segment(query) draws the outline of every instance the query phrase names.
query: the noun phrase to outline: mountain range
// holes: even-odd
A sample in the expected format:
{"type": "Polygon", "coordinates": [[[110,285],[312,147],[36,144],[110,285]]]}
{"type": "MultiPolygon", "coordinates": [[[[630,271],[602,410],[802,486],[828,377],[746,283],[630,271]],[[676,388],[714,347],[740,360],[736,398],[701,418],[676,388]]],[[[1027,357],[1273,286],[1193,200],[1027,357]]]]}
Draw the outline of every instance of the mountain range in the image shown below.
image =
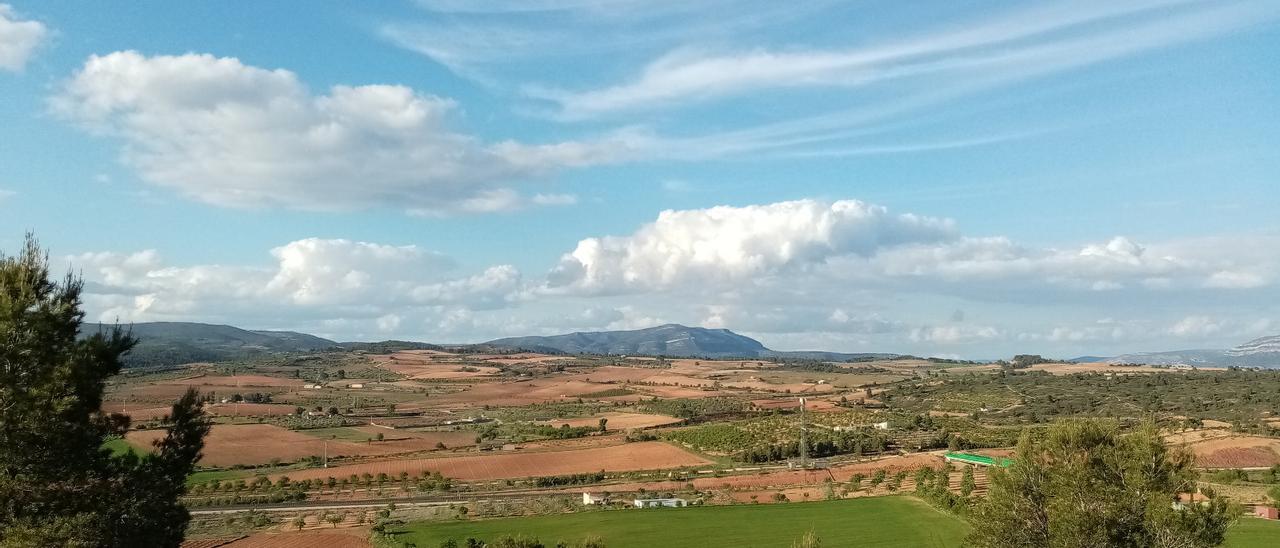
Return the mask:
{"type": "Polygon", "coordinates": [[[1110,357],[1084,356],[1070,361],[1080,362],[1129,363],[1159,365],[1187,364],[1195,366],[1218,367],[1249,367],[1280,368],[1280,334],[1255,339],[1230,349],[1197,349],[1156,352],[1134,353],[1110,357]]]}
{"type": "MultiPolygon", "coordinates": [[[[777,351],[768,348],[758,341],[726,329],[714,329],[669,324],[639,330],[580,332],[559,335],[503,338],[475,345],[450,345],[446,347],[474,350],[523,350],[559,354],[645,355],[675,357],[734,358],[781,358],[844,361],[899,356],[891,353],[846,353],[819,351],[777,351]]],[[[126,366],[162,366],[196,362],[219,362],[243,359],[265,354],[335,350],[358,350],[382,352],[410,349],[441,349],[447,346],[410,341],[340,342],[293,331],[247,330],[231,326],[183,322],[150,322],[124,326],[140,341],[124,361],[126,366]]],[[[1160,365],[1230,366],[1280,368],[1280,335],[1259,338],[1230,349],[1204,349],[1126,354],[1112,357],[1084,356],[1070,360],[1078,362],[1133,363],[1160,365]]],[[[87,323],[81,326],[82,336],[109,329],[110,325],[87,323]]]]}
{"type": "Polygon", "coordinates": [[[489,346],[535,350],[550,350],[570,354],[645,355],[680,357],[739,358],[761,358],[778,357],[840,361],[864,358],[893,357],[897,354],[869,353],[844,353],[817,351],[777,351],[766,348],[761,342],[725,329],[711,329],[673,324],[668,324],[655,327],[624,331],[576,332],[562,335],[548,336],[529,336],[498,339],[484,343],[489,346]]]}
{"type": "MultiPolygon", "coordinates": [[[[171,365],[196,362],[216,362],[236,360],[263,354],[322,350],[341,348],[337,342],[307,334],[289,331],[250,331],[230,326],[183,322],[150,322],[120,326],[138,339],[138,343],[125,358],[125,365],[133,367],[171,365]]],[[[81,337],[108,331],[114,326],[87,322],[80,327],[81,337]]]]}

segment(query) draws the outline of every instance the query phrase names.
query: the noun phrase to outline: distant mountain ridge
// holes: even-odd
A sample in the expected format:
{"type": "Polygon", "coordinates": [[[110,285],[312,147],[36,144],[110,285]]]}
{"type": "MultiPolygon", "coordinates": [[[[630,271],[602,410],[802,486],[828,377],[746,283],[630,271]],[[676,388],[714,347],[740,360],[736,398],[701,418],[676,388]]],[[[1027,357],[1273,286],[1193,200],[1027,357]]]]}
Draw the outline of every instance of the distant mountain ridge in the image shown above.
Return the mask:
{"type": "MultiPolygon", "coordinates": [[[[125,359],[125,366],[160,366],[199,362],[221,362],[248,358],[263,354],[347,350],[379,353],[410,349],[452,349],[471,352],[523,350],[552,354],[644,355],[675,357],[734,358],[784,358],[835,361],[900,357],[894,353],[847,353],[816,351],[774,351],[756,340],[726,329],[711,329],[671,324],[643,329],[623,331],[577,332],[560,335],[503,338],[479,344],[439,345],[413,341],[339,342],[295,331],[246,330],[232,326],[186,322],[149,322],[122,326],[139,339],[139,343],[125,359]]],[[[1069,361],[1164,365],[1185,364],[1204,367],[1247,367],[1280,368],[1280,334],[1258,338],[1226,350],[1204,349],[1123,354],[1115,357],[1083,356],[1069,361]]],[[[111,329],[111,325],[86,323],[81,326],[81,336],[111,329]]]]}
{"type": "Polygon", "coordinates": [[[531,350],[549,349],[568,354],[645,355],[680,357],[728,358],[733,357],[754,358],[782,357],[841,361],[858,358],[893,357],[897,354],[863,353],[844,353],[813,351],[773,351],[754,339],[733,332],[727,329],[712,329],[671,324],[643,329],[620,331],[577,332],[551,336],[531,336],[496,339],[483,344],[497,347],[520,348],[531,350]]]}
{"type": "Polygon", "coordinates": [[[1280,335],[1275,335],[1258,338],[1250,341],[1226,351],[1226,355],[1235,358],[1248,358],[1258,356],[1276,355],[1280,357],[1280,335]]]}
{"type": "Polygon", "coordinates": [[[1280,334],[1258,338],[1229,349],[1195,349],[1174,351],[1134,353],[1107,358],[1091,356],[1079,358],[1072,361],[1097,361],[1107,363],[1129,363],[1159,365],[1185,364],[1194,366],[1213,367],[1247,367],[1280,368],[1280,334]]]}
{"type": "MultiPolygon", "coordinates": [[[[157,366],[206,361],[213,362],[235,360],[266,353],[310,351],[339,348],[339,343],[312,335],[289,331],[244,330],[233,326],[183,322],[147,322],[120,326],[138,339],[138,343],[125,358],[125,366],[157,366]]],[[[108,331],[115,326],[98,323],[86,323],[81,326],[81,337],[108,331]]]]}

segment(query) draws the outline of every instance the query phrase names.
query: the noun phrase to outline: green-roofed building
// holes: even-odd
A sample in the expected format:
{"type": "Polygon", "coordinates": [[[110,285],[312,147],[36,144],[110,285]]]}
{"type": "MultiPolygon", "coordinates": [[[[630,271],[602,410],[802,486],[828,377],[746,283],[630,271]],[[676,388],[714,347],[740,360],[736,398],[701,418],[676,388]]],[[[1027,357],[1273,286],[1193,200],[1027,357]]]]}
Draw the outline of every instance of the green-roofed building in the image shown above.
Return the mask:
{"type": "Polygon", "coordinates": [[[1008,467],[1012,462],[1012,460],[1004,457],[993,457],[969,453],[957,452],[948,452],[944,454],[944,459],[948,462],[957,462],[974,465],[987,466],[1008,467]]]}

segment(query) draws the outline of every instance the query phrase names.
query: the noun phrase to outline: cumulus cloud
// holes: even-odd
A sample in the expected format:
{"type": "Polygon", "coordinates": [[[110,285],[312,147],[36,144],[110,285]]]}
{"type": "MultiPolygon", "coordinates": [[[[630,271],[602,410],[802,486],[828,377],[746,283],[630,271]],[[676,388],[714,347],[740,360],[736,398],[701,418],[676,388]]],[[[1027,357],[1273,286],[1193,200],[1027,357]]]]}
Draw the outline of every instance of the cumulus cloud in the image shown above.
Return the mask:
{"type": "Polygon", "coordinates": [[[1241,253],[1246,247],[1263,248],[1275,238],[1262,236],[1246,241],[1186,244],[1177,242],[1146,246],[1124,236],[1071,248],[1046,248],[1021,245],[1005,237],[963,236],[950,220],[890,212],[884,207],[852,200],[829,202],[804,200],[751,206],[665,211],[630,235],[586,238],[564,256],[548,275],[544,294],[618,294],[673,291],[749,291],[762,288],[820,299],[825,292],[851,288],[898,290],[910,287],[971,298],[1044,299],[1064,292],[1106,294],[1128,291],[1167,291],[1173,289],[1243,291],[1268,287],[1280,267],[1280,256],[1266,253],[1241,253]]]}
{"type": "Polygon", "coordinates": [[[680,284],[744,281],[822,262],[827,257],[845,255],[871,255],[883,248],[914,242],[941,242],[955,237],[951,221],[907,214],[890,214],[886,208],[852,200],[829,203],[810,200],[741,207],[721,206],[702,210],[662,211],[655,222],[646,225],[630,236],[591,238],[580,241],[573,251],[564,255],[549,276],[548,289],[553,292],[623,292],[670,288],[680,284]]]}
{"type": "Polygon", "coordinates": [[[1174,335],[1181,337],[1202,337],[1214,335],[1223,329],[1223,325],[1218,321],[1206,316],[1198,315],[1186,317],[1179,321],[1169,328],[1169,332],[1174,335]]]}
{"type": "Polygon", "coordinates": [[[911,341],[950,345],[989,341],[1005,336],[1000,329],[990,326],[949,325],[914,328],[911,332],[910,337],[911,341]]]}
{"type": "Polygon", "coordinates": [[[520,289],[520,273],[512,266],[499,264],[471,277],[452,274],[453,262],[444,256],[413,246],[393,246],[364,242],[310,238],[291,242],[270,251],[275,262],[273,266],[214,265],[170,266],[153,250],[130,253],[89,253],[68,257],[68,262],[83,273],[86,280],[86,303],[96,321],[210,320],[279,322],[291,318],[302,321],[368,319],[382,332],[401,328],[404,312],[422,308],[437,313],[447,309],[493,309],[514,302],[520,289]]]}
{"type": "Polygon", "coordinates": [[[1266,277],[1260,274],[1253,272],[1223,270],[1213,273],[1205,282],[1205,287],[1231,289],[1250,289],[1264,286],[1268,284],[1266,277]]]}
{"type": "Polygon", "coordinates": [[[535,202],[509,186],[513,182],[543,176],[564,168],[614,161],[626,154],[631,142],[622,134],[595,141],[530,144],[511,141],[488,143],[447,127],[455,102],[398,85],[335,86],[323,94],[311,93],[292,71],[257,68],[233,58],[199,54],[148,56],[130,50],[91,57],[51,100],[52,111],[97,133],[121,141],[123,160],[138,171],[144,180],[211,204],[239,207],[277,207],[326,210],[389,206],[421,214],[504,211],[535,202]]]}
{"type": "Polygon", "coordinates": [[[22,19],[9,4],[0,4],[0,70],[16,71],[22,71],[38,47],[49,35],[49,30],[42,22],[22,19]]]}

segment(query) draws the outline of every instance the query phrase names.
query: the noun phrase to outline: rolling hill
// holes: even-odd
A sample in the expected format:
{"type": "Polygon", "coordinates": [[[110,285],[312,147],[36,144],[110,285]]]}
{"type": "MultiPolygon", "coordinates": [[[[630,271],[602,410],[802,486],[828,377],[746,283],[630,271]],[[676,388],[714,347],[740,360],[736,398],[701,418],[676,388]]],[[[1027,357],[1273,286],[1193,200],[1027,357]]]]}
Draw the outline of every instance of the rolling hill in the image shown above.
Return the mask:
{"type": "MultiPolygon", "coordinates": [[[[138,339],[138,345],[125,357],[125,365],[130,367],[171,365],[205,361],[213,362],[233,360],[265,353],[324,350],[339,347],[338,343],[311,335],[289,331],[251,331],[230,326],[182,322],[150,322],[121,326],[138,339]]],[[[87,323],[81,326],[81,335],[85,336],[112,329],[110,325],[87,323]]]]}
{"type": "Polygon", "coordinates": [[[550,350],[570,354],[653,355],[674,357],[743,358],[764,358],[773,357],[843,361],[856,358],[891,357],[896,354],[856,353],[852,354],[816,351],[776,351],[768,349],[761,342],[725,329],[711,329],[670,324],[650,328],[625,331],[580,332],[551,336],[530,336],[499,339],[483,343],[490,346],[534,350],[550,350]]]}

